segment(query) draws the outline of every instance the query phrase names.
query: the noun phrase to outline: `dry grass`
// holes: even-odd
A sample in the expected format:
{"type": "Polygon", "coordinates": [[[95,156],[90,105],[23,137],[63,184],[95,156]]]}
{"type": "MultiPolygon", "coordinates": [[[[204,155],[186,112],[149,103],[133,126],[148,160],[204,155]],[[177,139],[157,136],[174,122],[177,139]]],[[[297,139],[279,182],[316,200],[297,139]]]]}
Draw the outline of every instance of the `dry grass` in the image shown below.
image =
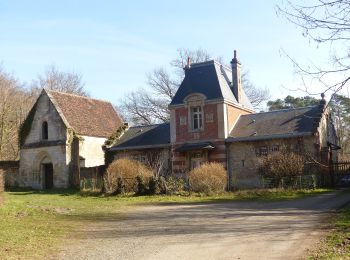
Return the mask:
{"type": "Polygon", "coordinates": [[[192,191],[207,194],[207,195],[212,194],[216,194],[224,192],[226,188],[227,184],[227,174],[222,164],[218,163],[206,163],[196,168],[189,173],[189,177],[190,187],[192,191]]]}
{"type": "Polygon", "coordinates": [[[136,177],[141,175],[146,182],[153,176],[153,171],[140,162],[124,158],[113,161],[107,169],[105,177],[105,181],[106,187],[107,192],[113,192],[117,189],[118,185],[118,179],[121,179],[123,181],[125,192],[136,192],[136,177]]]}

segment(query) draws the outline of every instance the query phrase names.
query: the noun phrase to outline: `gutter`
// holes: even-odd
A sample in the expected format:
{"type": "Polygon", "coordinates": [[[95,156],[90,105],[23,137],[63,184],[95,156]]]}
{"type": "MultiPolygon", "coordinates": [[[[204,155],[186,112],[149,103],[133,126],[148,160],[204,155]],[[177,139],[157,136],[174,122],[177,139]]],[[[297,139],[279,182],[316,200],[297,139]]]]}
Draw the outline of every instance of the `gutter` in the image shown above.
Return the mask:
{"type": "Polygon", "coordinates": [[[230,137],[226,139],[226,141],[227,143],[253,141],[267,140],[274,139],[293,138],[297,137],[310,136],[314,134],[311,132],[303,132],[301,133],[297,133],[279,134],[271,135],[257,136],[239,137],[230,137]]]}
{"type": "Polygon", "coordinates": [[[134,150],[149,149],[166,148],[170,147],[172,145],[168,144],[162,144],[158,145],[150,145],[136,146],[118,147],[113,147],[108,150],[110,151],[119,151],[134,150]]]}

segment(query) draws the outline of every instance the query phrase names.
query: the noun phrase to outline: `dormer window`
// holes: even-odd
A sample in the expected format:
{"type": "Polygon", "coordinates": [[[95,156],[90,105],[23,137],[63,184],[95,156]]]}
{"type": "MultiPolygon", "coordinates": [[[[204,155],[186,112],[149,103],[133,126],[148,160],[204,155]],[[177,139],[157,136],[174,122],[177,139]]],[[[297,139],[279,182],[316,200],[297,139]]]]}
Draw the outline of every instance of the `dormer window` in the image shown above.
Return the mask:
{"type": "Polygon", "coordinates": [[[42,124],[42,140],[48,140],[48,124],[45,120],[42,124]]]}
{"type": "Polygon", "coordinates": [[[202,110],[201,106],[196,106],[198,107],[192,107],[191,110],[192,128],[194,130],[199,130],[203,128],[203,121],[202,110]]]}

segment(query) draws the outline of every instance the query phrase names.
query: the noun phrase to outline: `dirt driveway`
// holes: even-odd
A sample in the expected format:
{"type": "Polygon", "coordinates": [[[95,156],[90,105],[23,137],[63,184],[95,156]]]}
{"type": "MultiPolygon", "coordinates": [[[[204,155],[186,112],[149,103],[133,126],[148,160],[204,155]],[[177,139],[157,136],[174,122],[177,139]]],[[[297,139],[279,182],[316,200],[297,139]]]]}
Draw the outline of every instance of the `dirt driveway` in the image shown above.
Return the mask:
{"type": "Polygon", "coordinates": [[[304,256],[308,248],[312,248],[321,235],[323,226],[330,212],[350,201],[350,193],[344,194],[329,193],[297,200],[278,202],[237,202],[179,205],[167,205],[140,207],[127,214],[124,218],[104,220],[87,227],[76,238],[66,242],[58,258],[63,259],[181,259],[298,259],[304,256]]]}

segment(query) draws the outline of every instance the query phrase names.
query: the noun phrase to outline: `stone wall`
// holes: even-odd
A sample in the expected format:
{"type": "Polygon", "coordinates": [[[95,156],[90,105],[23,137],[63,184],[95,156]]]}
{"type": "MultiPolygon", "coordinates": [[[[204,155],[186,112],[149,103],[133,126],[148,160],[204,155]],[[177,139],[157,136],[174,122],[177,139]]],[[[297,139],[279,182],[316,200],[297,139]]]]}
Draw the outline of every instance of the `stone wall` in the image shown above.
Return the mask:
{"type": "Polygon", "coordinates": [[[4,188],[13,187],[17,187],[19,182],[19,161],[0,161],[0,191],[4,191],[6,189],[4,188]]]}
{"type": "Polygon", "coordinates": [[[44,182],[43,163],[53,163],[53,186],[56,188],[69,188],[69,164],[66,160],[66,144],[54,146],[33,148],[29,149],[21,149],[20,156],[20,179],[19,186],[26,187],[31,187],[35,189],[44,189],[44,182]]]}
{"type": "Polygon", "coordinates": [[[281,139],[275,139],[263,141],[241,142],[235,142],[230,144],[228,154],[229,168],[228,170],[230,178],[230,185],[235,189],[258,188],[262,187],[262,179],[258,172],[260,160],[265,152],[265,146],[268,154],[275,154],[286,147],[289,149],[299,152],[313,154],[315,159],[319,160],[319,148],[315,145],[317,137],[309,136],[309,137],[281,139]]]}

